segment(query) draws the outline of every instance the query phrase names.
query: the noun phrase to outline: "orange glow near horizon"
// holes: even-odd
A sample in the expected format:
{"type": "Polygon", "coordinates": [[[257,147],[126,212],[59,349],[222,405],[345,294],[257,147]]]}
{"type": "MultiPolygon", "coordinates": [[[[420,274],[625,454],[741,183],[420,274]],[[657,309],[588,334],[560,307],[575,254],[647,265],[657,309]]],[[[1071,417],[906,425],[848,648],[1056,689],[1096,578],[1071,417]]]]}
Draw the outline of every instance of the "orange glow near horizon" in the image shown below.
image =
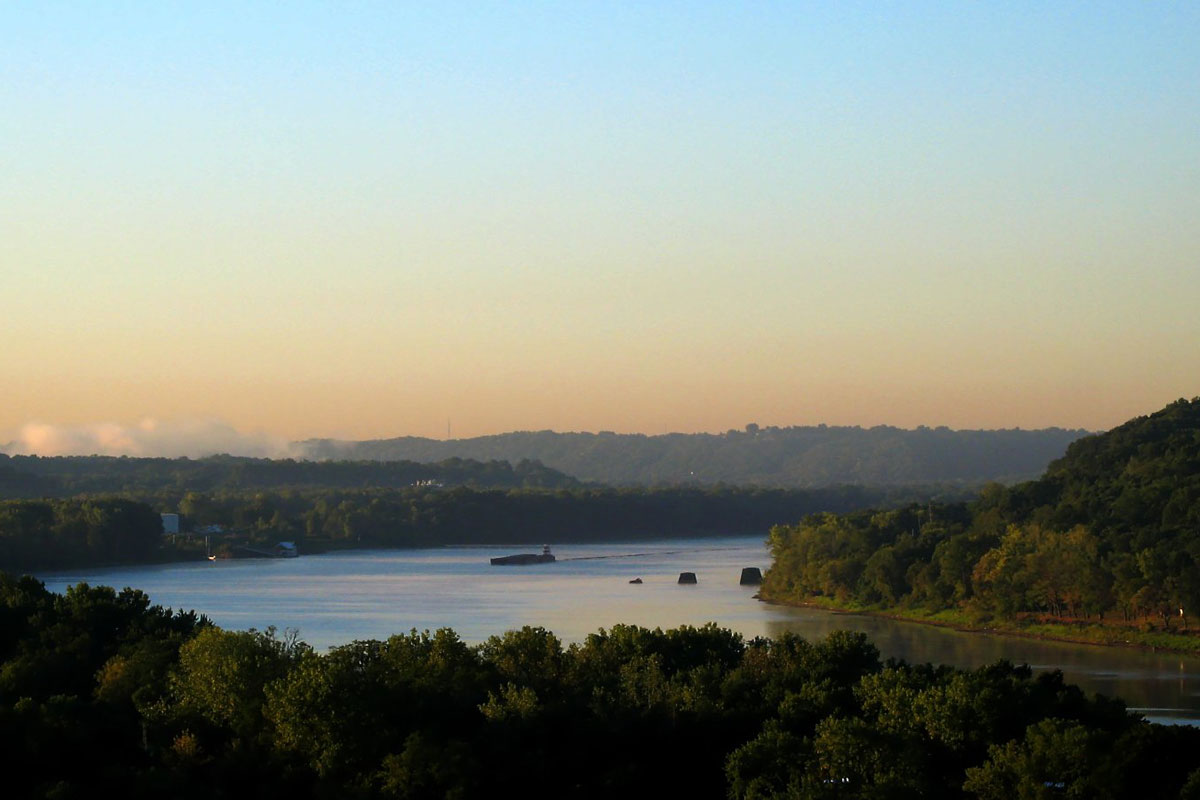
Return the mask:
{"type": "Polygon", "coordinates": [[[114,442],[149,418],[189,436],[208,426],[261,441],[404,436],[459,437],[538,429],[663,433],[730,430],[747,424],[1106,429],[1200,391],[1200,194],[1196,193],[1200,14],[1190,7],[1129,7],[1084,15],[1052,7],[1037,15],[1002,8],[805,10],[788,8],[482,7],[449,11],[385,5],[346,12],[309,6],[278,12],[217,3],[193,7],[187,21],[120,8],[97,20],[68,7],[12,9],[0,34],[1,100],[11,121],[0,156],[0,447],[34,430],[47,442],[109,424],[114,442]]]}

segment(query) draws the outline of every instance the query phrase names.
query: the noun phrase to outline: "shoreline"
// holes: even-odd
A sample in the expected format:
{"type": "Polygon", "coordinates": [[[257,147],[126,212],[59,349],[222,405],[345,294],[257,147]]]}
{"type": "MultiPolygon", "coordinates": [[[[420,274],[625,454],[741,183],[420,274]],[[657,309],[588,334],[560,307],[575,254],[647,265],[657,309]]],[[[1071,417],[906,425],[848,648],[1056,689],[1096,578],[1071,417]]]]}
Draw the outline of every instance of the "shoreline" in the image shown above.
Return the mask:
{"type": "MultiPolygon", "coordinates": [[[[821,610],[835,614],[860,615],[930,626],[946,628],[965,633],[1011,637],[1113,648],[1135,649],[1151,652],[1160,652],[1200,657],[1200,636],[1166,632],[1167,635],[1191,639],[1195,642],[1190,647],[1131,640],[1118,641],[1076,637],[1065,634],[1050,633],[1005,626],[991,627],[918,616],[911,616],[899,610],[875,610],[850,608],[816,602],[772,599],[762,598],[761,593],[755,597],[765,604],[821,610]]],[[[1120,629],[1092,624],[1092,630],[1109,631],[1116,635],[1120,629]]],[[[1134,636],[1144,636],[1141,631],[1127,631],[1134,636]]]]}

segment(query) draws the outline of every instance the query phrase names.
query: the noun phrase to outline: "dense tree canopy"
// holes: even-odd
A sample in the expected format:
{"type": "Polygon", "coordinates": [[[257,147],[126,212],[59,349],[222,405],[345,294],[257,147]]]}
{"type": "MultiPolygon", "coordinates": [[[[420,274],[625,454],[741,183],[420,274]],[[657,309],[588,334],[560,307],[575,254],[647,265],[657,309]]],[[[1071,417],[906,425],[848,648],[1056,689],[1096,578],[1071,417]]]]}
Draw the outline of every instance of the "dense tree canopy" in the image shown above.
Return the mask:
{"type": "Polygon", "coordinates": [[[118,498],[95,498],[82,500],[18,501],[0,501],[0,568],[16,568],[50,564],[136,562],[149,559],[162,544],[162,525],[160,515],[146,504],[118,498]]]}
{"type": "Polygon", "coordinates": [[[769,535],[775,561],[765,580],[764,595],[781,600],[821,597],[886,606],[904,605],[965,609],[981,616],[1011,617],[1025,611],[1064,616],[1098,618],[1110,613],[1128,617],[1157,616],[1162,626],[1185,625],[1189,614],[1200,612],[1200,399],[1178,401],[1152,416],[1137,418],[1107,433],[1080,439],[1038,479],[1008,488],[993,484],[973,503],[912,505],[892,511],[810,515],[797,525],[775,527],[769,535]]]}
{"type": "Polygon", "coordinates": [[[1003,661],[974,671],[882,661],[864,635],[838,631],[815,643],[791,635],[750,641],[712,624],[665,631],[618,625],[566,647],[550,631],[526,626],[469,646],[449,630],[402,634],[383,641],[358,641],[318,654],[285,633],[223,631],[193,615],[152,607],[141,592],[80,585],[58,596],[31,579],[0,578],[0,744],[7,756],[6,796],[15,798],[119,793],[122,797],[545,797],[678,796],[743,800],[773,798],[1040,797],[1047,785],[1063,796],[1171,798],[1200,783],[1200,730],[1149,725],[1114,700],[1087,696],[1056,673],[1035,674],[1003,661]]]}

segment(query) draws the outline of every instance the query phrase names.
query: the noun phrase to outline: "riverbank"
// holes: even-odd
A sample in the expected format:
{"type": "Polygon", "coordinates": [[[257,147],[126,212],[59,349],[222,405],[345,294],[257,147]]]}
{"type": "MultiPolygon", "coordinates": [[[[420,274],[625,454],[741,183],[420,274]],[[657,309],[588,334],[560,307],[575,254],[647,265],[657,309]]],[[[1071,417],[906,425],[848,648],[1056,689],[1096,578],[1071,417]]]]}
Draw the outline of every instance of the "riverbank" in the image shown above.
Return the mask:
{"type": "Polygon", "coordinates": [[[992,619],[985,621],[973,619],[963,611],[950,609],[932,610],[919,608],[879,607],[840,602],[832,598],[815,597],[799,600],[763,597],[760,592],[759,598],[761,602],[777,605],[818,609],[834,613],[862,615],[948,628],[958,631],[1111,647],[1120,647],[1200,656],[1200,633],[1189,631],[1144,630],[1127,626],[1104,625],[1094,622],[1075,620],[1050,621],[1043,618],[1031,618],[1008,621],[992,619]]]}

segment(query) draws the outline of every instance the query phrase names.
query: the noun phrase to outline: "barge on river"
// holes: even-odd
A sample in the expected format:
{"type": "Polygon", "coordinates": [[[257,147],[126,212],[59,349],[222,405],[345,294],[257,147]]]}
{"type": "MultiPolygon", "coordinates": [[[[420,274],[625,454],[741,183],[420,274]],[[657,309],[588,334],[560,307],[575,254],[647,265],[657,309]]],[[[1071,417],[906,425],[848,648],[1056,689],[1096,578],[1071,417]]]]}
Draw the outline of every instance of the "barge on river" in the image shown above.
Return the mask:
{"type": "Polygon", "coordinates": [[[526,553],[500,557],[491,558],[489,562],[493,565],[524,565],[548,563],[556,561],[555,556],[551,553],[549,545],[545,545],[541,553],[526,553]]]}

